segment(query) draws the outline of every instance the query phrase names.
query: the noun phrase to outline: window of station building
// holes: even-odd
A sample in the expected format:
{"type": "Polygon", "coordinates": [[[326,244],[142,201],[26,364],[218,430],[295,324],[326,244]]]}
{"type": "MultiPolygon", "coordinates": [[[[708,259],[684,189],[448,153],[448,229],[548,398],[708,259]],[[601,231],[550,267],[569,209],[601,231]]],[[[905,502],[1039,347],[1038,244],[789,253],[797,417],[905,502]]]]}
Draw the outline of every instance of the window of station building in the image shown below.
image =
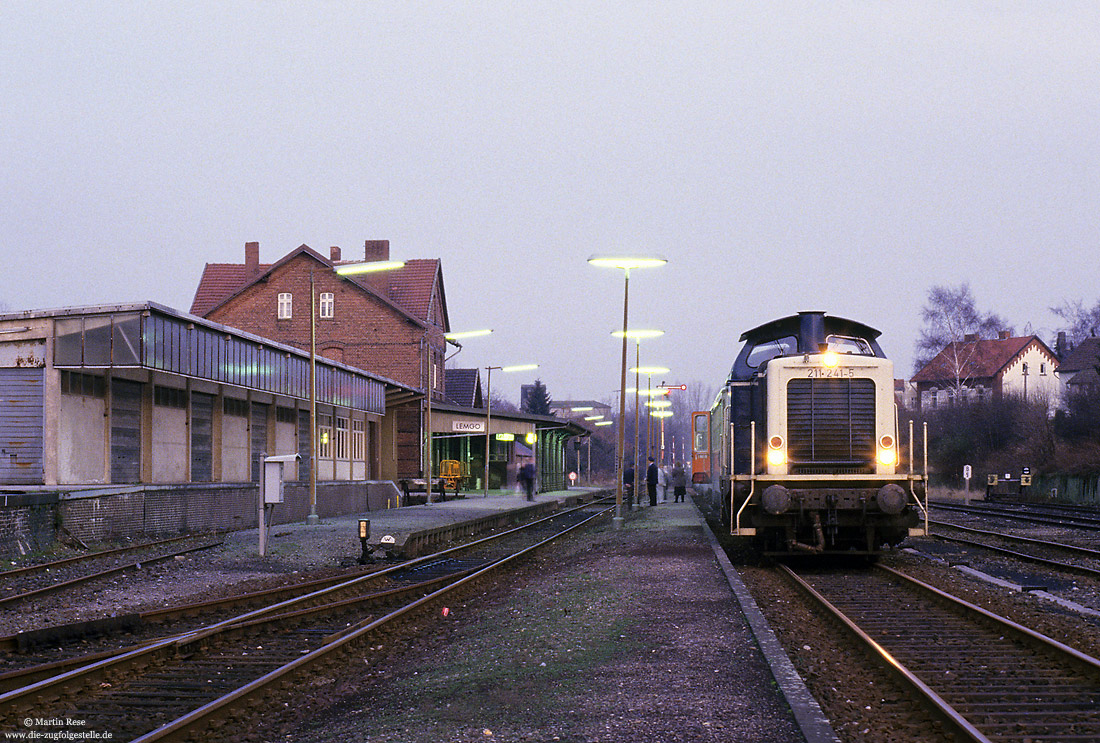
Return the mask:
{"type": "Polygon", "coordinates": [[[106,383],[103,377],[75,372],[63,371],[61,373],[61,394],[101,398],[105,398],[106,383]]]}
{"type": "Polygon", "coordinates": [[[277,319],[292,319],[292,293],[279,293],[277,299],[277,319]]]}
{"type": "Polygon", "coordinates": [[[352,419],[352,438],[351,443],[352,449],[351,458],[358,461],[364,460],[366,452],[365,439],[365,421],[357,419],[352,419]]]}
{"type": "Polygon", "coordinates": [[[1041,363],[1040,366],[1040,375],[1046,375],[1047,373],[1047,367],[1045,363],[1041,363]]]}
{"type": "Polygon", "coordinates": [[[277,407],[276,412],[276,418],[277,422],[282,423],[296,424],[298,420],[297,412],[294,408],[281,407],[277,407]]]}
{"type": "Polygon", "coordinates": [[[322,292],[319,296],[319,318],[334,318],[334,294],[330,292],[322,292]]]}
{"type": "Polygon", "coordinates": [[[332,415],[318,415],[318,456],[322,458],[332,458],[332,415]]]}
{"type": "Polygon", "coordinates": [[[349,418],[337,416],[335,420],[336,421],[335,430],[335,457],[339,459],[348,459],[348,428],[349,418]]]}
{"type": "Polygon", "coordinates": [[[247,417],[249,408],[248,401],[234,398],[224,398],[223,405],[223,410],[225,415],[241,417],[247,417]]]}
{"type": "Polygon", "coordinates": [[[163,407],[169,407],[183,409],[187,408],[187,391],[184,389],[156,386],[154,390],[154,404],[163,407]]]}

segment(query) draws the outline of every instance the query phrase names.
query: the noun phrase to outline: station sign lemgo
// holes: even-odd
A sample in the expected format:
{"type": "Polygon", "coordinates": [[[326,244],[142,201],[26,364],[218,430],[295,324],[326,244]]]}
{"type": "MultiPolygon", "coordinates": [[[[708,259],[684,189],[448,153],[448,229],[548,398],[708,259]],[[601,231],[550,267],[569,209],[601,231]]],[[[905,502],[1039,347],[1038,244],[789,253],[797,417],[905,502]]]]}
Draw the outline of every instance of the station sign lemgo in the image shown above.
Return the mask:
{"type": "Polygon", "coordinates": [[[453,420],[452,423],[452,432],[461,433],[485,433],[486,429],[486,421],[453,420]]]}

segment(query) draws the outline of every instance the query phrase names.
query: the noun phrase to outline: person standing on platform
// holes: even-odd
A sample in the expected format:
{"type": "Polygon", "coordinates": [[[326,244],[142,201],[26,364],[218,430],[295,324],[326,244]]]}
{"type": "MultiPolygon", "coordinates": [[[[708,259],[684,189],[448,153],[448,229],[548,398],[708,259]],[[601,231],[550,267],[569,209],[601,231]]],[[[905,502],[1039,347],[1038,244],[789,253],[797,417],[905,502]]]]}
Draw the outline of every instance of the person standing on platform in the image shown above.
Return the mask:
{"type": "Polygon", "coordinates": [[[634,468],[631,463],[627,463],[623,471],[623,484],[624,496],[627,503],[627,511],[633,510],[634,496],[634,481],[635,477],[634,468]]]}
{"type": "Polygon", "coordinates": [[[674,503],[685,502],[686,490],[686,473],[682,463],[676,462],[671,474],[671,483],[674,489],[674,503]]]}
{"type": "Polygon", "coordinates": [[[657,505],[658,468],[653,457],[649,457],[646,475],[646,481],[649,500],[649,505],[652,507],[657,505]]]}
{"type": "Polygon", "coordinates": [[[526,494],[526,498],[529,502],[534,500],[533,496],[536,476],[534,464],[529,462],[522,466],[519,473],[519,478],[524,488],[526,494]]]}

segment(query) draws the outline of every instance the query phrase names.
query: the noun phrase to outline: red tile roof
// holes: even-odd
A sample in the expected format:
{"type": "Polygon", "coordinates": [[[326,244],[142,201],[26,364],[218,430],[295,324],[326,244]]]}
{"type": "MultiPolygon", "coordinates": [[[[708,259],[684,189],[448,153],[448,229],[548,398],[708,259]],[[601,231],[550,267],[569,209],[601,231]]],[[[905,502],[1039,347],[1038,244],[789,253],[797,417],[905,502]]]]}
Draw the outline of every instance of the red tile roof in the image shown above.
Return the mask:
{"type": "Polygon", "coordinates": [[[1035,335],[1002,339],[954,342],[947,346],[912,378],[912,382],[932,382],[953,381],[958,377],[965,379],[993,378],[1034,341],[1042,343],[1035,335]]]}
{"type": "MultiPolygon", "coordinates": [[[[202,316],[244,287],[252,277],[248,273],[244,264],[206,263],[189,312],[197,316],[202,316]]],[[[266,272],[271,268],[271,264],[260,264],[259,268],[261,274],[266,272]]]]}
{"type": "MultiPolygon", "coordinates": [[[[303,249],[326,264],[330,263],[303,244],[275,264],[260,264],[258,272],[253,274],[248,272],[245,264],[206,263],[190,309],[191,315],[204,316],[272,269],[303,249]]],[[[441,285],[440,259],[414,259],[408,261],[402,268],[387,272],[389,301],[413,317],[424,322],[429,322],[428,312],[438,276],[441,285]]],[[[366,291],[376,293],[367,280],[351,276],[351,280],[366,291]]],[[[439,285],[439,293],[444,305],[444,318],[446,318],[443,286],[439,285]]]]}
{"type": "Polygon", "coordinates": [[[440,265],[439,259],[410,259],[400,268],[385,273],[389,280],[388,289],[390,299],[418,319],[426,322],[430,319],[428,315],[440,265]]]}

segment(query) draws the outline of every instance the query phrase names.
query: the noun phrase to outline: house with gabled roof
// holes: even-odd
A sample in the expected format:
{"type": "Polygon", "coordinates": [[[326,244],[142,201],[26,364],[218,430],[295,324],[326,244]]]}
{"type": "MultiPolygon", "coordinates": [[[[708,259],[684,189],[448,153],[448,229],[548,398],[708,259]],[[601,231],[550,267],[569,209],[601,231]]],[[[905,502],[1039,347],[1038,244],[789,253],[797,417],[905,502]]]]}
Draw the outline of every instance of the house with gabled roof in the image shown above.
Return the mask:
{"type": "Polygon", "coordinates": [[[1056,354],[1036,335],[1013,337],[1003,330],[996,339],[983,340],[976,335],[968,335],[961,341],[952,342],[912,377],[911,382],[915,386],[918,406],[922,409],[933,409],[967,401],[996,400],[1008,396],[1015,396],[1034,401],[1046,399],[1052,410],[1059,400],[1059,387],[1055,372],[1059,368],[1056,354]]]}
{"type": "Polygon", "coordinates": [[[1100,337],[1089,337],[1080,342],[1077,346],[1064,355],[1056,371],[1064,392],[1100,387],[1100,337]]]}
{"type": "Polygon", "coordinates": [[[327,257],[303,244],[270,265],[259,262],[259,242],[246,242],[243,264],[207,263],[191,306],[191,313],[305,350],[315,348],[317,355],[380,375],[420,391],[419,395],[405,395],[400,399],[387,400],[387,408],[395,410],[389,421],[397,448],[397,472],[385,473],[386,477],[416,477],[422,472],[424,427],[421,400],[430,388],[433,400],[445,400],[445,335],[450,329],[440,260],[416,258],[389,270],[346,276],[336,272],[339,267],[353,263],[384,263],[389,261],[389,240],[369,240],[364,243],[364,260],[344,261],[340,247],[331,247],[327,257]]]}

